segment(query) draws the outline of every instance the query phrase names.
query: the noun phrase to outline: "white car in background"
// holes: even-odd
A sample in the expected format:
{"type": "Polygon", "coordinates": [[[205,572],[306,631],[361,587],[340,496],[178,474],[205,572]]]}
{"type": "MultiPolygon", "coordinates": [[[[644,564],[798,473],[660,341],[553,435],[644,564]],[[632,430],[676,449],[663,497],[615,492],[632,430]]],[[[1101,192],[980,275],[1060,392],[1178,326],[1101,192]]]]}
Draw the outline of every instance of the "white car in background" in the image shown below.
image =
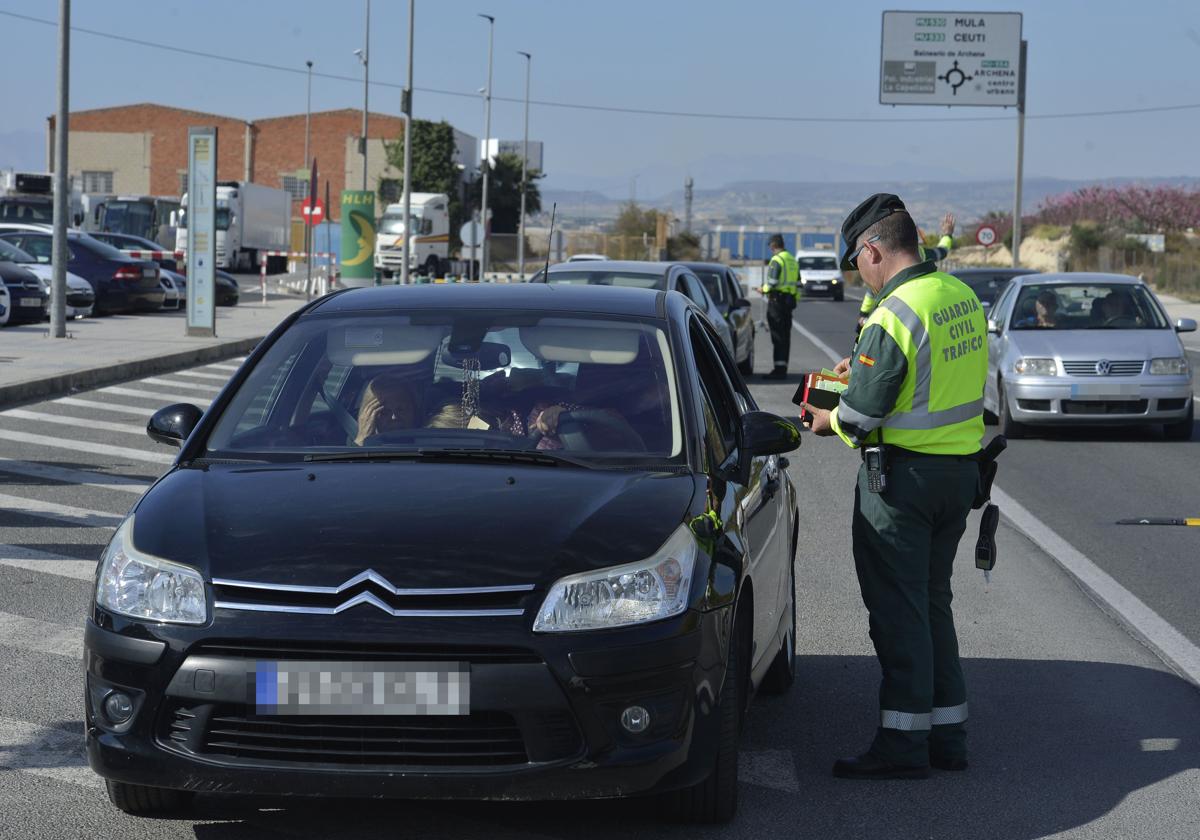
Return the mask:
{"type": "Polygon", "coordinates": [[[831,250],[800,250],[795,255],[799,269],[799,277],[803,296],[827,296],[836,301],[844,300],[845,280],[838,266],[838,256],[831,250]]]}
{"type": "MultiPolygon", "coordinates": [[[[85,279],[68,271],[66,276],[67,290],[66,317],[70,319],[89,317],[93,314],[95,295],[91,284],[85,279]]],[[[52,292],[53,276],[53,269],[51,265],[37,262],[35,258],[8,242],[0,240],[0,261],[10,261],[18,264],[24,269],[35,275],[41,282],[48,294],[52,292]]]]}

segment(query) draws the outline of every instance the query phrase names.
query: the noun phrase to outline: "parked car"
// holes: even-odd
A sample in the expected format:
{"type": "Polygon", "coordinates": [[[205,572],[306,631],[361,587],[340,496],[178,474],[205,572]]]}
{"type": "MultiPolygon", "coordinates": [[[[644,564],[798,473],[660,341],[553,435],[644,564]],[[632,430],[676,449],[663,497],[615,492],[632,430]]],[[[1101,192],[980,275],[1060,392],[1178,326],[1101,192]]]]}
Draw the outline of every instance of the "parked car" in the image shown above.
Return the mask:
{"type": "Polygon", "coordinates": [[[750,304],[743,286],[734,269],[719,263],[705,263],[697,262],[684,264],[695,273],[729,325],[733,341],[733,354],[741,372],[746,375],[753,374],[754,360],[755,326],[750,304]]]}
{"type": "Polygon", "coordinates": [[[786,692],[794,677],[797,496],[781,455],[801,443],[795,424],[758,408],[705,314],[683,295],[533,284],[518,286],[421,286],[348,289],[320,298],[289,317],[261,342],[207,412],[183,403],[160,410],[147,426],[152,439],[182,448],[174,465],[136,504],[103,553],[85,635],[84,717],[88,757],[117,807],[132,813],[170,810],[192,792],[362,797],[552,799],[665,793],[684,819],[727,821],[737,804],[738,730],[756,690],[786,692]]]}
{"type": "Polygon", "coordinates": [[[49,295],[39,279],[23,267],[13,262],[0,261],[0,281],[5,286],[6,300],[0,301],[6,310],[0,323],[7,324],[38,322],[43,320],[48,310],[49,295]]]}
{"type": "Polygon", "coordinates": [[[694,272],[685,263],[638,261],[588,261],[584,264],[561,263],[550,266],[548,274],[544,269],[530,279],[530,283],[613,286],[678,291],[693,301],[708,317],[731,354],[735,349],[732,329],[719,308],[694,272]]]}
{"type": "MultiPolygon", "coordinates": [[[[75,274],[67,272],[66,277],[67,292],[66,301],[66,318],[86,318],[92,314],[94,305],[94,291],[87,281],[75,274]]],[[[53,269],[50,265],[37,262],[32,256],[0,238],[0,262],[10,262],[18,265],[36,276],[41,282],[45,291],[52,298],[53,269]]]]}
{"type": "MultiPolygon", "coordinates": [[[[1011,438],[1020,437],[1030,426],[1042,424],[1162,424],[1169,440],[1189,440],[1193,432],[1194,403],[1189,364],[1178,333],[1196,331],[1196,320],[1183,318],[1172,325],[1160,302],[1140,279],[1121,275],[1085,273],[1031,274],[1014,278],[992,306],[988,323],[989,373],[984,399],[985,416],[1000,423],[1002,433],[1011,438]]],[[[963,341],[975,341],[975,336],[964,336],[963,341]]]]}
{"type": "MultiPolygon", "coordinates": [[[[215,298],[215,305],[221,307],[235,306],[239,303],[240,293],[238,281],[234,276],[220,269],[214,270],[215,298]]],[[[187,279],[185,275],[173,272],[168,272],[182,299],[186,306],[187,279]]]]}
{"type": "MultiPolygon", "coordinates": [[[[160,283],[158,266],[152,261],[134,259],[105,243],[101,242],[82,232],[72,231],[68,233],[67,245],[69,254],[68,270],[84,278],[95,290],[95,314],[161,309],[166,295],[160,283]]],[[[9,225],[0,224],[0,238],[34,257],[38,262],[50,264],[53,250],[53,236],[45,231],[12,229],[9,225]]]]}
{"type": "Polygon", "coordinates": [[[184,270],[186,266],[181,260],[177,261],[173,253],[154,240],[129,234],[106,232],[91,232],[89,235],[122,251],[145,251],[170,253],[171,255],[154,260],[161,268],[178,273],[184,270]]]}
{"type": "Polygon", "coordinates": [[[159,268],[159,280],[164,293],[164,300],[161,308],[165,310],[178,310],[186,305],[186,292],[178,287],[174,281],[174,277],[181,276],[159,268]]]}
{"type": "Polygon", "coordinates": [[[801,289],[804,296],[818,297],[827,296],[836,301],[842,301],[844,297],[845,281],[838,264],[837,255],[830,251],[814,250],[800,250],[795,255],[799,268],[801,289]]]}
{"type": "Polygon", "coordinates": [[[957,269],[949,272],[971,288],[976,294],[985,310],[989,309],[1013,278],[1039,273],[1032,269],[1016,268],[971,267],[957,269]]]}

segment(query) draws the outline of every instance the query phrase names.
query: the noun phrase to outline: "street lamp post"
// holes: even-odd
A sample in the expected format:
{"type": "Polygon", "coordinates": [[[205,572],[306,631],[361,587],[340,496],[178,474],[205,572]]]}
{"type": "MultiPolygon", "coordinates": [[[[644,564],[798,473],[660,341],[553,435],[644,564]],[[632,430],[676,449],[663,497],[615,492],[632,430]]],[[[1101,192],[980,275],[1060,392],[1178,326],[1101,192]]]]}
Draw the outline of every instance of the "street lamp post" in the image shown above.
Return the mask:
{"type": "Polygon", "coordinates": [[[70,0],[59,0],[59,19],[57,107],[55,126],[55,160],[54,175],[52,287],[51,334],[54,338],[66,338],[66,280],[68,253],[67,242],[70,208],[70,192],[68,174],[69,63],[70,21],[70,0]]]}
{"type": "Polygon", "coordinates": [[[367,161],[368,102],[369,88],[369,68],[370,0],[366,0],[366,26],[364,36],[364,46],[359,56],[363,66],[364,74],[364,95],[362,113],[361,147],[362,163],[362,191],[368,189],[367,161]]]}
{"type": "Polygon", "coordinates": [[[483,141],[483,168],[481,206],[482,244],[479,280],[483,280],[488,268],[489,247],[488,202],[490,166],[490,132],[492,88],[493,77],[492,70],[493,64],[494,16],[480,13],[478,16],[486,19],[489,23],[488,72],[487,86],[485,90],[485,129],[483,141]]]}
{"type": "Polygon", "coordinates": [[[527,62],[526,75],[524,121],[524,127],[520,205],[519,237],[518,246],[518,271],[523,281],[525,270],[525,237],[527,180],[529,127],[529,107],[531,64],[532,55],[526,51],[517,53],[525,57],[527,62]]]}
{"type": "Polygon", "coordinates": [[[401,277],[402,284],[407,285],[410,281],[409,271],[410,249],[412,240],[411,217],[412,128],[413,124],[412,113],[414,32],[415,10],[415,0],[409,0],[408,44],[407,84],[402,97],[402,109],[405,118],[404,137],[403,196],[403,243],[401,277]]]}

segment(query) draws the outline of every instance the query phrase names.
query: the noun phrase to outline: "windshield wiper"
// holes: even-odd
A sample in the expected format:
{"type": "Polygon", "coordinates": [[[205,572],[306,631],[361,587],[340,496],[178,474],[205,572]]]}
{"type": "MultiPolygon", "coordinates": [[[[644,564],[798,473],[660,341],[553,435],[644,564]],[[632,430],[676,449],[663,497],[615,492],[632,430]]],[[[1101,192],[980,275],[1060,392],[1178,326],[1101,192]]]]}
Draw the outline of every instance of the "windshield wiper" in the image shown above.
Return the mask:
{"type": "Polygon", "coordinates": [[[438,448],[410,450],[374,450],[368,449],[344,452],[313,453],[304,456],[305,462],[368,461],[419,460],[461,460],[553,466],[566,465],[589,468],[593,465],[557,453],[543,450],[505,450],[462,448],[438,448]]]}

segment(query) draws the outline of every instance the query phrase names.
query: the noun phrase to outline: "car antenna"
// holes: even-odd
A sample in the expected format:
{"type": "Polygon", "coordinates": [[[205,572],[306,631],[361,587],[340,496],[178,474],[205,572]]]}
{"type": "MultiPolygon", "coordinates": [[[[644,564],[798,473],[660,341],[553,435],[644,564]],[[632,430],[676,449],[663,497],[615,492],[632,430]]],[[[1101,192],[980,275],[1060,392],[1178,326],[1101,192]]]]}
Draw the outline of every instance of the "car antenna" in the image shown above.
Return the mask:
{"type": "Polygon", "coordinates": [[[551,222],[548,239],[548,245],[544,273],[548,283],[548,271],[550,263],[550,256],[552,248],[556,209],[556,201],[552,205],[552,213],[551,222]]]}

